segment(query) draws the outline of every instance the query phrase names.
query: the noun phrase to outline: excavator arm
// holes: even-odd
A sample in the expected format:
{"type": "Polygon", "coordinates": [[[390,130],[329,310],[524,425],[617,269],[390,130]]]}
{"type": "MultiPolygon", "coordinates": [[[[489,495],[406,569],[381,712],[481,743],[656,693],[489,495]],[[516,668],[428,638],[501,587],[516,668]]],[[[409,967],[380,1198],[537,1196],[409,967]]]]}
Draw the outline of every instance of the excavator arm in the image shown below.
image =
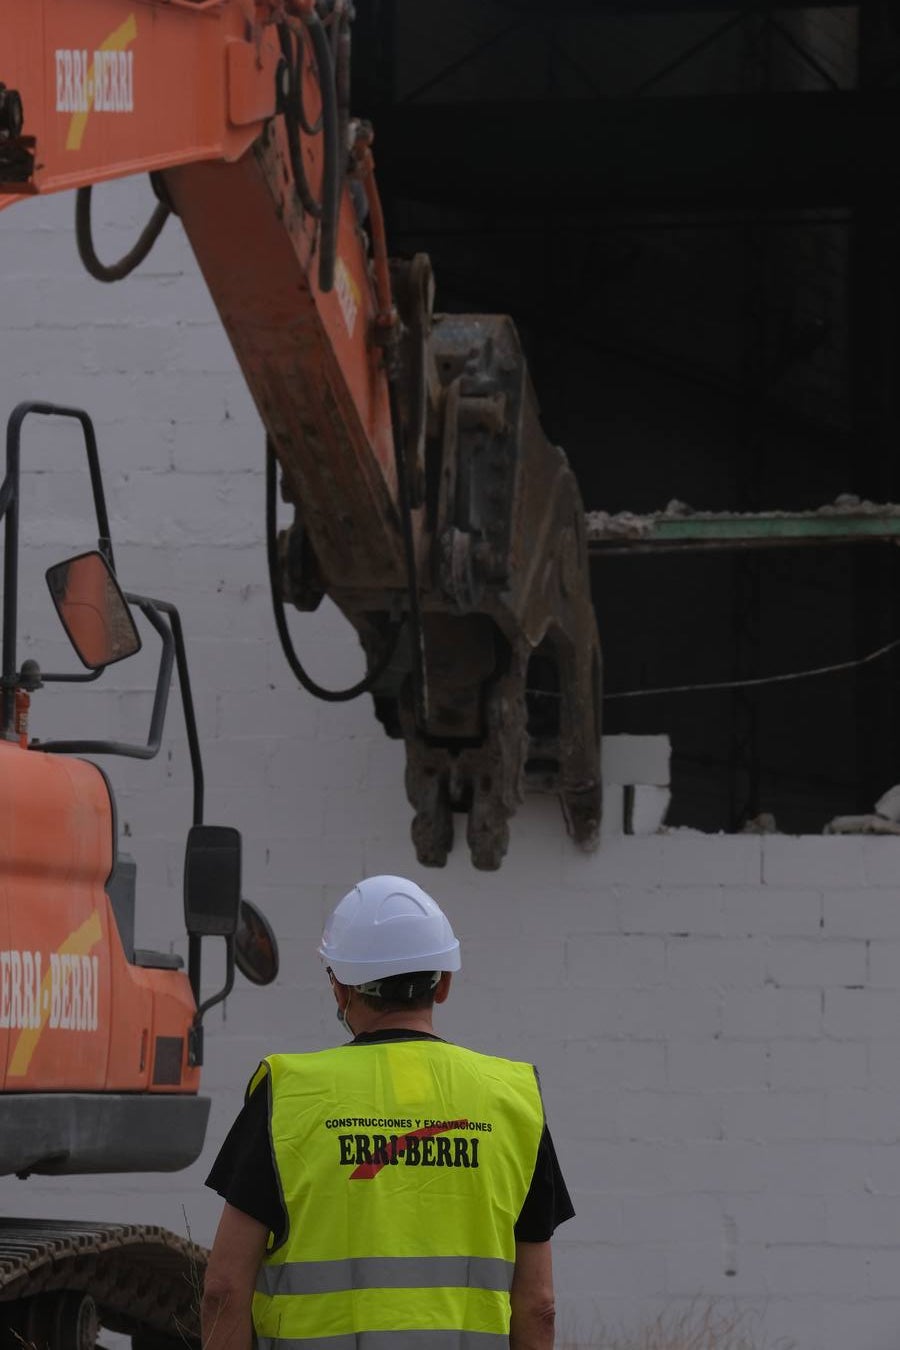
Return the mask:
{"type": "Polygon", "coordinates": [[[507,848],[509,821],[527,786],[559,794],[570,833],[585,847],[596,843],[600,816],[599,742],[600,654],[589,588],[582,502],[566,458],[544,435],[519,338],[509,317],[433,314],[434,283],[426,256],[390,263],[373,167],[371,127],[351,116],[349,93],[351,6],[337,0],[0,0],[0,207],[33,194],[78,187],[78,249],[93,275],[112,281],[140,258],[169,210],[179,215],[261,416],[270,450],[270,561],[279,630],[298,678],[320,694],[291,651],[281,605],[312,609],[328,594],[359,632],[368,674],[351,693],[368,690],[388,734],[405,739],[413,838],[421,863],[442,865],[452,844],[454,812],[468,812],[468,839],[475,866],[497,868],[507,848]],[[98,261],[90,234],[90,187],[106,179],[150,172],[160,203],[145,241],[117,268],[98,261]],[[291,528],[274,538],[275,461],[295,517],[291,528]]]}

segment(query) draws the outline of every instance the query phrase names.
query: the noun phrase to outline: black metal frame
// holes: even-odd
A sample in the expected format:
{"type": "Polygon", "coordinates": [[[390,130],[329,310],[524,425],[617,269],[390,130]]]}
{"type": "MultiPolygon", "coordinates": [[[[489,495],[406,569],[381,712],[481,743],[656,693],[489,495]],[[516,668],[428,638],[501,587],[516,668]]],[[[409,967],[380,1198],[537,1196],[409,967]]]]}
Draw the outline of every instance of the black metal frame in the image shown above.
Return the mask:
{"type": "Polygon", "coordinates": [[[81,739],[35,742],[35,748],[45,752],[83,755],[110,754],[147,760],[155,757],[159,750],[164,726],[175,654],[175,644],[171,628],[156,611],[156,603],[133,594],[125,594],[126,601],[137,606],[160,636],[162,647],[149,731],[146,744],[142,745],[116,741],[81,739]]]}
{"type": "MultiPolygon", "coordinates": [[[[30,415],[63,417],[77,421],[82,428],[98,529],[98,549],[115,575],[115,565],[95,432],[91,418],[85,411],[41,401],[21,402],[10,415],[7,426],[6,473],[0,488],[0,522],[5,518],[3,615],[2,620],[2,690],[4,694],[4,733],[12,730],[14,723],[14,699],[5,696],[14,692],[19,682],[16,659],[21,443],[22,426],[30,415]]],[[[162,644],[154,701],[146,745],[112,741],[80,739],[40,742],[40,749],[45,753],[110,754],[150,760],[159,752],[165,720],[173,666],[177,668],[193,777],[193,825],[203,822],[204,777],[182,626],[177,608],[168,602],[128,592],[124,600],[138,608],[158,634],[162,644]]],[[[88,673],[40,674],[43,682],[92,682],[107,668],[102,666],[88,673]]]]}
{"type": "MultiPolygon", "coordinates": [[[[177,670],[193,783],[192,825],[203,824],[205,782],[182,625],[178,609],[169,602],[129,592],[124,594],[127,602],[137,607],[160,636],[162,647],[148,737],[145,745],[99,740],[60,740],[41,743],[38,748],[44,752],[86,755],[111,754],[147,760],[155,757],[160,748],[168,703],[173,665],[177,670]]],[[[188,976],[195,998],[199,1004],[201,962],[201,938],[195,934],[188,933],[188,976]]],[[[227,984],[224,992],[210,1001],[214,1003],[227,995],[233,982],[233,940],[227,939],[227,984]]],[[[200,1018],[208,1005],[202,1005],[196,1014],[200,1018]]]]}

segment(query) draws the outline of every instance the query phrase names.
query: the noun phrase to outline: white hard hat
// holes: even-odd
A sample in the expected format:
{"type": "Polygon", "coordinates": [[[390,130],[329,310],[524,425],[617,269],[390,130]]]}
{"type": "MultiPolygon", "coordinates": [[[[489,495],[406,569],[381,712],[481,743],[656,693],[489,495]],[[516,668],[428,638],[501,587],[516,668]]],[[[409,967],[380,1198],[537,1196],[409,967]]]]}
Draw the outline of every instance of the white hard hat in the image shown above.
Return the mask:
{"type": "Polygon", "coordinates": [[[377,876],[361,880],[336,906],[325,926],[319,948],[319,956],[341,984],[356,986],[396,975],[421,971],[457,971],[461,965],[459,943],[448,920],[436,902],[414,882],[398,876],[377,876]]]}

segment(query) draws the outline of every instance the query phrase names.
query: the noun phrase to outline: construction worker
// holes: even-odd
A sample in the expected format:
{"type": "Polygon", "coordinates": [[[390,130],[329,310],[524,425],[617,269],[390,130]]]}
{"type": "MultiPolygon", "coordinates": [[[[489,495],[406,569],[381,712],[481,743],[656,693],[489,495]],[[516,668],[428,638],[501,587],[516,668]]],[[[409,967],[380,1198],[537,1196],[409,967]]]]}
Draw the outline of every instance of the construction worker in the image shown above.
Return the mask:
{"type": "Polygon", "coordinates": [[[202,1308],[204,1350],[249,1350],[255,1333],[263,1350],[550,1350],[555,1332],[550,1239],[556,1226],[574,1213],[555,1155],[533,1066],[472,1052],[441,1040],[432,1032],[432,1005],[444,1003],[460,961],[459,943],[439,906],[415,882],[379,875],[362,881],[340,901],[325,926],[319,949],[350,1044],[316,1053],[270,1055],[262,1062],[206,1183],[226,1200],[208,1265],[202,1308]]]}

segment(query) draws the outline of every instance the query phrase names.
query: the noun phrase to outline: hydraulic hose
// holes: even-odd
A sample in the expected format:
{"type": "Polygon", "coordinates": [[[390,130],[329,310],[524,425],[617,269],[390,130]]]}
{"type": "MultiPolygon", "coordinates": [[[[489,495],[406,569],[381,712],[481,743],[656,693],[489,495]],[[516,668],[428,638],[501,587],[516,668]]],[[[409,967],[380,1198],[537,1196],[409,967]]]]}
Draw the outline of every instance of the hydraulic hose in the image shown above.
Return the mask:
{"type": "Polygon", "coordinates": [[[289,667],[303,689],[318,699],[327,702],[346,702],[370,691],[387,667],[395,653],[399,634],[399,626],[382,655],[360,681],[344,690],[330,690],[320,685],[308,675],[297,656],[287,625],[284,603],[279,586],[279,564],[277,542],[277,462],[271,442],[267,440],[266,487],[266,537],[268,569],[274,617],[280,642],[289,667]]]}
{"type": "Polygon", "coordinates": [[[335,62],[328,36],[318,16],[314,12],[305,20],[313,50],[321,96],[321,113],[314,123],[310,123],[302,102],[302,36],[298,36],[298,49],[295,55],[291,30],[287,24],[279,25],[279,40],[283,58],[289,74],[287,96],[280,99],[279,106],[284,117],[289,157],[296,188],[304,209],[320,222],[318,281],[320,291],[327,292],[333,289],[336,255],[336,244],[342,174],[340,123],[336,82],[335,62]],[[323,134],[323,160],[321,201],[316,201],[309,186],[301,150],[300,129],[307,135],[323,134]]]}
{"type": "Polygon", "coordinates": [[[78,189],[76,196],[76,240],[79,256],[87,272],[98,281],[109,283],[124,279],[148,256],[170,214],[170,208],[161,201],[157,204],[148,222],[132,249],[117,262],[110,265],[102,264],[94,249],[91,218],[91,202],[92,186],[78,189]]]}
{"type": "Polygon", "coordinates": [[[309,136],[316,135],[321,128],[322,116],[313,124],[309,124],[302,102],[302,38],[298,38],[297,50],[295,55],[293,37],[286,25],[280,24],[278,30],[280,44],[288,75],[288,88],[282,111],[284,117],[289,156],[296,189],[304,209],[317,220],[322,214],[321,206],[313,196],[308,182],[301,152],[300,128],[309,136]]]}
{"type": "Polygon", "coordinates": [[[340,147],[338,130],[339,122],[334,62],[328,37],[318,16],[313,13],[307,21],[316,62],[322,101],[323,171],[319,258],[319,288],[323,293],[333,289],[336,254],[337,225],[340,198],[342,155],[346,153],[346,146],[340,147]]]}
{"type": "MultiPolygon", "coordinates": [[[[306,114],[306,110],[302,98],[302,77],[303,43],[301,34],[298,30],[298,39],[296,57],[294,63],[294,77],[297,94],[296,110],[298,119],[303,132],[310,137],[317,136],[322,128],[322,110],[312,124],[306,114]]],[[[288,32],[285,25],[281,25],[281,31],[288,32]]],[[[284,52],[284,44],[282,40],[282,49],[284,52]]]]}
{"type": "MultiPolygon", "coordinates": [[[[349,149],[349,131],[351,95],[351,26],[346,5],[335,18],[335,30],[333,34],[333,56],[337,102],[338,132],[337,130],[338,146],[345,154],[349,149]]],[[[339,196],[343,182],[343,173],[341,173],[337,190],[339,196]]]]}

